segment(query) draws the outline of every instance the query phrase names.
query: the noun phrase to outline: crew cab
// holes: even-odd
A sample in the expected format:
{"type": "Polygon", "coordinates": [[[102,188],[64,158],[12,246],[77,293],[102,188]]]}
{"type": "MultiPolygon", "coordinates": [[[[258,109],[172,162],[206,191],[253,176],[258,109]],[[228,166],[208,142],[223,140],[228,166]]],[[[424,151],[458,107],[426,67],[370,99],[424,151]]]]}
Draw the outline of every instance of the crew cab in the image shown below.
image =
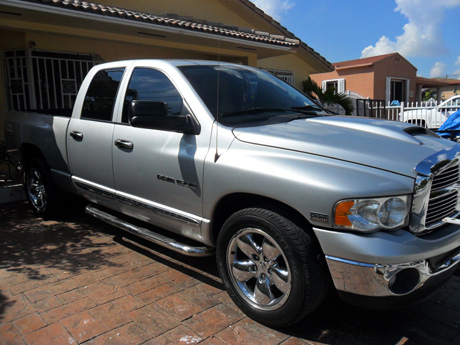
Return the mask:
{"type": "Polygon", "coordinates": [[[231,298],[250,317],[269,326],[285,326],[297,322],[313,311],[329,296],[330,288],[335,289],[341,298],[363,306],[386,307],[419,301],[433,293],[452,275],[460,259],[459,181],[460,145],[437,136],[429,130],[406,123],[328,114],[311,99],[290,85],[259,69],[222,62],[175,60],[134,60],[100,64],[91,70],[81,86],[70,117],[30,112],[10,112],[6,128],[6,137],[14,162],[23,171],[26,192],[33,211],[47,218],[64,205],[61,191],[74,193],[88,200],[87,213],[127,231],[187,255],[216,257],[220,276],[231,298]]]}

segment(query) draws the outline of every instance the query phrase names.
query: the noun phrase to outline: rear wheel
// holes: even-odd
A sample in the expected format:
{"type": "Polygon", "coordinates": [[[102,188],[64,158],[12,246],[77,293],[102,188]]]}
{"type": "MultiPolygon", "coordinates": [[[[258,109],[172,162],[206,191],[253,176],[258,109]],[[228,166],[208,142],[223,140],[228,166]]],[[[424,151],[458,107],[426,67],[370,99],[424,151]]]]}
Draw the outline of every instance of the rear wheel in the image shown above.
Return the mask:
{"type": "Polygon", "coordinates": [[[219,235],[217,251],[217,261],[220,274],[229,294],[236,304],[250,317],[257,321],[270,326],[287,326],[299,321],[318,307],[323,300],[328,290],[329,280],[326,268],[319,249],[317,245],[310,235],[305,232],[288,219],[274,212],[258,208],[251,208],[238,211],[226,221],[219,235]]]}
{"type": "Polygon", "coordinates": [[[56,213],[59,209],[59,191],[53,180],[48,166],[44,160],[39,158],[34,158],[26,165],[25,180],[25,185],[26,195],[35,214],[46,218],[56,213]]]}

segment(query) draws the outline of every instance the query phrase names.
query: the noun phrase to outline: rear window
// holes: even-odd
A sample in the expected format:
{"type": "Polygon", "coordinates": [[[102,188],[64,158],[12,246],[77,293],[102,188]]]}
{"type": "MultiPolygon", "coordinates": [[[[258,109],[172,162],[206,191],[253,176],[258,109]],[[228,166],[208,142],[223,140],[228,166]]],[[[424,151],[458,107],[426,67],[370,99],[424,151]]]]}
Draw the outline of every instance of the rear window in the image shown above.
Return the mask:
{"type": "Polygon", "coordinates": [[[100,70],[93,78],[86,94],[80,118],[103,121],[112,121],[113,111],[114,106],[120,82],[124,72],[124,68],[119,68],[115,69],[100,70]]]}

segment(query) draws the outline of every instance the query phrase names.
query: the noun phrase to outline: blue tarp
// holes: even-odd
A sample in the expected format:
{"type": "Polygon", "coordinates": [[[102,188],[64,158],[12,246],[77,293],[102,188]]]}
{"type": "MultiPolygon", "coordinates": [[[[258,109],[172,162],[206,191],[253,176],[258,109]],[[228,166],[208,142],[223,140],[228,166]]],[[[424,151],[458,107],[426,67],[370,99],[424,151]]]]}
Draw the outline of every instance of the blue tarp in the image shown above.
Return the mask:
{"type": "Polygon", "coordinates": [[[440,132],[444,130],[447,131],[451,131],[456,130],[460,131],[460,109],[454,113],[448,117],[448,118],[438,130],[437,134],[443,137],[448,138],[452,135],[448,132],[440,132]]]}

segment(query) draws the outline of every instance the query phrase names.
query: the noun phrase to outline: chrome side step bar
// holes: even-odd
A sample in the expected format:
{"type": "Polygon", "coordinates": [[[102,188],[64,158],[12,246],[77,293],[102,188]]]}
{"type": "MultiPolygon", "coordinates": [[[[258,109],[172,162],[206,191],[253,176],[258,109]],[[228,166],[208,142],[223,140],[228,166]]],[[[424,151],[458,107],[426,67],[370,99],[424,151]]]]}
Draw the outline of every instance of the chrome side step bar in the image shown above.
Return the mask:
{"type": "Polygon", "coordinates": [[[211,256],[215,254],[215,248],[206,246],[200,247],[191,246],[181,243],[176,240],[140,227],[134,225],[122,220],[91,205],[87,205],[85,209],[86,213],[94,217],[119,228],[137,236],[174,251],[189,256],[200,257],[207,256],[211,256]]]}

